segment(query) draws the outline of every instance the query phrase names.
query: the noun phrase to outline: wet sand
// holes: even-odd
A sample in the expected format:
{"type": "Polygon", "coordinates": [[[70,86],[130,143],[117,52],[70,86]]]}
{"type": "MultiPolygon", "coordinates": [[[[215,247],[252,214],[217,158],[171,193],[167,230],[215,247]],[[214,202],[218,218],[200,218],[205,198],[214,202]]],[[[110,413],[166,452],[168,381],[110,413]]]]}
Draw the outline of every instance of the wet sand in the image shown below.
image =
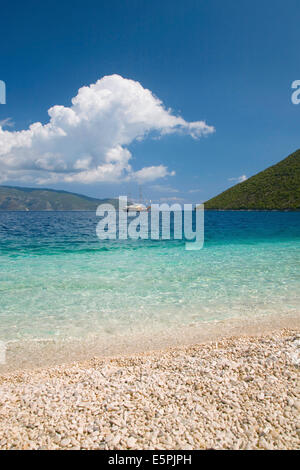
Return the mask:
{"type": "Polygon", "coordinates": [[[136,330],[124,331],[123,333],[102,335],[95,334],[82,338],[56,338],[44,340],[13,341],[6,344],[6,364],[0,364],[0,374],[17,370],[34,369],[85,361],[97,357],[114,357],[154,351],[165,350],[170,347],[187,346],[213,341],[226,337],[265,334],[280,330],[284,328],[296,329],[300,328],[300,314],[295,314],[255,316],[226,319],[221,321],[196,322],[178,326],[174,325],[165,325],[164,329],[154,323],[151,328],[147,328],[143,331],[136,330]]]}

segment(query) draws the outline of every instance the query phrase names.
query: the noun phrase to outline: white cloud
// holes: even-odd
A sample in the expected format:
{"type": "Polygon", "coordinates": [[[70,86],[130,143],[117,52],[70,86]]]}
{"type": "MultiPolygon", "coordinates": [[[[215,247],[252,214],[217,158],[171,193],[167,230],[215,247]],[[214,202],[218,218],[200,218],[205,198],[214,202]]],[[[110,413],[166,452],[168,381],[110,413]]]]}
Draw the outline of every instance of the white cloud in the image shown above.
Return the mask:
{"type": "Polygon", "coordinates": [[[173,176],[175,175],[175,171],[168,172],[167,168],[164,165],[145,167],[133,173],[129,174],[127,179],[134,179],[141,183],[142,182],[147,182],[155,180],[160,178],[164,178],[166,176],[173,176]]]}
{"type": "Polygon", "coordinates": [[[228,181],[231,181],[239,183],[247,180],[247,176],[246,175],[242,175],[238,177],[229,178],[228,181]]]}
{"type": "Polygon", "coordinates": [[[170,202],[174,201],[179,202],[184,202],[185,200],[184,198],[173,196],[175,197],[161,197],[160,200],[162,202],[170,202]]]}
{"type": "Polygon", "coordinates": [[[109,182],[136,180],[140,182],[153,180],[174,174],[163,165],[146,167],[137,170],[132,168],[130,161],[132,156],[127,147],[134,141],[146,138],[149,133],[160,136],[172,133],[185,133],[195,139],[214,132],[214,128],[201,121],[187,123],[182,117],[173,115],[171,110],[164,107],[162,102],[138,82],[126,79],[118,75],[104,76],[94,84],[80,88],[77,95],[72,99],[72,105],[68,107],[57,105],[48,110],[49,122],[44,125],[38,122],[32,124],[27,130],[15,131],[4,130],[0,122],[0,171],[2,181],[13,180],[42,184],[60,182],[73,182],[88,183],[104,181],[109,182]]]}
{"type": "Polygon", "coordinates": [[[191,189],[187,192],[191,194],[200,192],[203,190],[199,188],[195,189],[191,189]]]}
{"type": "Polygon", "coordinates": [[[5,127],[14,127],[14,123],[10,117],[6,118],[2,120],[0,120],[0,127],[4,128],[5,127]]]}
{"type": "Polygon", "coordinates": [[[150,188],[154,190],[154,191],[168,193],[178,193],[179,191],[179,190],[168,185],[158,184],[155,185],[150,186],[152,187],[150,188]]]}

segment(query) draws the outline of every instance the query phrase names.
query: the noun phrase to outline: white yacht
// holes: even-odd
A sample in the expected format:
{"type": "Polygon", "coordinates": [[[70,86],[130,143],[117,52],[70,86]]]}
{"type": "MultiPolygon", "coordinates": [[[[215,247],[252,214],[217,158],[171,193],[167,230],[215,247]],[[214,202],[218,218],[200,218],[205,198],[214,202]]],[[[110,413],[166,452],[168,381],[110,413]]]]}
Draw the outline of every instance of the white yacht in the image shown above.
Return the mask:
{"type": "Polygon", "coordinates": [[[147,211],[148,209],[147,207],[142,204],[138,203],[134,203],[129,205],[124,208],[124,211],[131,212],[138,212],[147,211]]]}

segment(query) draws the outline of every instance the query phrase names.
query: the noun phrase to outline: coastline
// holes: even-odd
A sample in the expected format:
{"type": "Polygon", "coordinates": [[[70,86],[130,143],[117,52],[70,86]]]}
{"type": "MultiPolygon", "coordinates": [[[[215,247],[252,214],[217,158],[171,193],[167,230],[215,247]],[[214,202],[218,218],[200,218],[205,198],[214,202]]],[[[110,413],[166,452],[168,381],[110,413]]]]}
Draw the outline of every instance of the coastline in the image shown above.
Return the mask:
{"type": "Polygon", "coordinates": [[[300,328],[283,329],[279,324],[267,332],[260,323],[260,333],[257,326],[246,334],[224,336],[199,344],[171,347],[159,350],[120,356],[96,358],[86,361],[3,374],[0,378],[0,449],[231,449],[297,449],[300,445],[300,424],[299,420],[300,402],[299,372],[300,358],[300,328]]]}
{"type": "Polygon", "coordinates": [[[300,329],[300,312],[285,314],[254,315],[250,317],[243,317],[205,322],[195,322],[180,326],[166,325],[165,329],[157,328],[153,324],[149,331],[126,331],[122,334],[113,334],[104,336],[95,334],[84,338],[68,338],[38,339],[27,341],[12,341],[7,343],[6,352],[6,364],[0,364],[0,375],[20,370],[41,368],[72,364],[74,362],[82,362],[96,357],[107,358],[124,357],[131,355],[165,350],[175,347],[186,347],[218,340],[234,336],[250,336],[264,334],[269,334],[285,328],[292,329],[300,329]]]}
{"type": "Polygon", "coordinates": [[[275,209],[277,208],[271,209],[224,209],[212,208],[208,208],[204,210],[207,211],[226,212],[231,212],[229,211],[236,212],[300,212],[300,210],[299,208],[293,209],[288,209],[290,208],[284,209],[275,209]]]}

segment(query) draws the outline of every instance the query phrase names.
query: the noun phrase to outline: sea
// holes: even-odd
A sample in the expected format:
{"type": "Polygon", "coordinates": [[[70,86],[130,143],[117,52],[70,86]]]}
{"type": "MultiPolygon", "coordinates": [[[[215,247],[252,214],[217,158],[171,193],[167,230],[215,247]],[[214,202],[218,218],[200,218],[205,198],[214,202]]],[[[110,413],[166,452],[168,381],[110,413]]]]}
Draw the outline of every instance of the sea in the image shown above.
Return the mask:
{"type": "Polygon", "coordinates": [[[164,340],[170,346],[183,343],[186,331],[211,331],[227,321],[257,321],[262,318],[271,322],[279,317],[300,316],[300,212],[256,211],[205,211],[204,244],[201,250],[185,250],[185,239],[156,239],[98,240],[96,229],[99,219],[94,212],[0,212],[0,342],[8,351],[7,361],[17,368],[30,364],[39,365],[74,359],[87,357],[96,354],[115,354],[163,345],[164,340]]]}

